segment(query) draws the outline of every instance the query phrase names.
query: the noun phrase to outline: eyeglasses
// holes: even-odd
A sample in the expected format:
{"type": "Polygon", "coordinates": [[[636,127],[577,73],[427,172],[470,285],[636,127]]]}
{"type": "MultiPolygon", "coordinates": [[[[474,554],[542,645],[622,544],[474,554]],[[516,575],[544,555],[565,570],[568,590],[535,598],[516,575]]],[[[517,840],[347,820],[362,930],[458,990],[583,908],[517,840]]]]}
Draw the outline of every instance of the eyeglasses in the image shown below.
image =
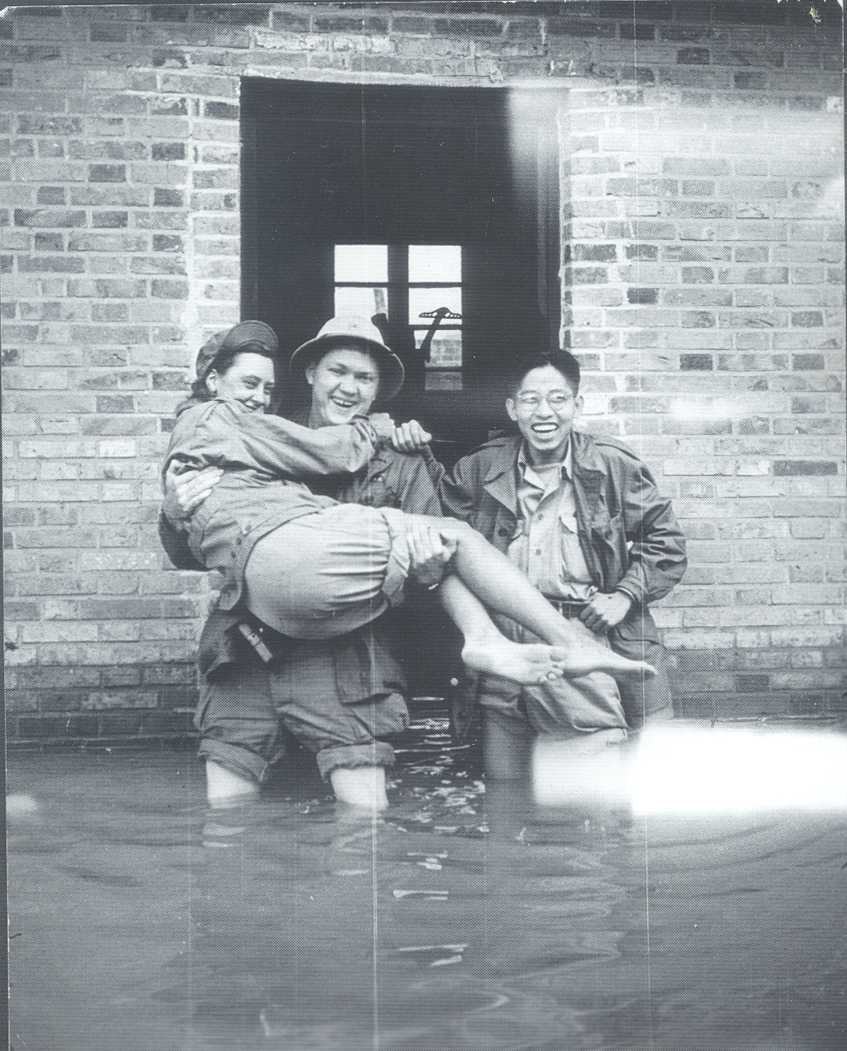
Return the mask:
{"type": "Polygon", "coordinates": [[[527,392],[517,394],[515,400],[521,408],[530,411],[539,408],[542,402],[546,402],[549,407],[555,411],[563,409],[575,397],[572,393],[561,391],[553,391],[545,396],[540,394],[527,392]]]}

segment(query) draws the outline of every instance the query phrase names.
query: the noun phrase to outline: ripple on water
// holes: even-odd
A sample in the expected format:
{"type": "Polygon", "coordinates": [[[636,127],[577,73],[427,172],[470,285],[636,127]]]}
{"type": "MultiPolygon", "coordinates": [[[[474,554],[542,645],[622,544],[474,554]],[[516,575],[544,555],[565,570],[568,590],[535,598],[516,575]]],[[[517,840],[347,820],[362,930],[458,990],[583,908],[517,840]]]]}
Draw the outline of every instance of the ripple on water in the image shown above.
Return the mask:
{"type": "Polygon", "coordinates": [[[440,744],[395,771],[390,811],[375,821],[344,814],[316,784],[277,786],[257,803],[207,812],[199,781],[184,783],[184,759],[158,759],[143,778],[123,761],[71,757],[19,764],[19,784],[40,803],[31,823],[10,828],[12,939],[13,1009],[21,1045],[112,1051],[118,1004],[122,1051],[149,1051],[152,1047],[254,1049],[482,1049],[705,1046],[821,1049],[847,1047],[847,944],[843,898],[847,878],[843,815],[644,816],[597,806],[538,808],[514,786],[486,791],[474,771],[440,744]]]}

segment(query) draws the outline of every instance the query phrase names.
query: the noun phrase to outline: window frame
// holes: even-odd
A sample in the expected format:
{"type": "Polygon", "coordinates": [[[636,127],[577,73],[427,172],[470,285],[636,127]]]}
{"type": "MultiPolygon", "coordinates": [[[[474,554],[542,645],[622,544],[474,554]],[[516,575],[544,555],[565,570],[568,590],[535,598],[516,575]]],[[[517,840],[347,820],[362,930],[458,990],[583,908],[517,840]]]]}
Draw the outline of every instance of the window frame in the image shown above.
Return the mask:
{"type": "MultiPolygon", "coordinates": [[[[409,276],[409,249],[420,246],[430,246],[430,242],[386,244],[386,280],[359,281],[339,280],[335,279],[335,262],[333,258],[333,274],[332,291],[334,305],[336,291],[341,288],[387,289],[387,312],[390,323],[407,325],[414,335],[416,346],[429,328],[429,322],[421,317],[410,321],[410,290],[415,289],[454,289],[458,287],[462,293],[466,287],[464,268],[464,249],[462,245],[446,245],[442,246],[458,248],[460,255],[460,272],[458,280],[442,281],[410,281],[409,276]]],[[[460,338],[460,358],[457,364],[433,365],[431,361],[426,362],[427,371],[450,372],[461,372],[464,367],[462,340],[460,338]]],[[[462,322],[443,320],[437,331],[464,333],[462,322]]],[[[335,244],[336,249],[341,246],[358,247],[382,242],[361,242],[354,244],[346,241],[335,244]]]]}

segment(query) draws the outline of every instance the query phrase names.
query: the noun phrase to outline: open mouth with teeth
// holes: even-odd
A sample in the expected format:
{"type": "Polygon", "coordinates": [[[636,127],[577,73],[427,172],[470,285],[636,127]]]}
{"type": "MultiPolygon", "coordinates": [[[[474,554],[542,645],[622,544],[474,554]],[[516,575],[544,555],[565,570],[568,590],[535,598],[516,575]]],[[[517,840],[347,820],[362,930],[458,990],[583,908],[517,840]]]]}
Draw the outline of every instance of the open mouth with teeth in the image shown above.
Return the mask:
{"type": "Polygon", "coordinates": [[[341,417],[345,418],[359,411],[360,405],[359,401],[351,401],[334,398],[330,398],[328,403],[327,410],[331,413],[334,411],[341,417]]]}
{"type": "Polygon", "coordinates": [[[533,424],[531,428],[534,434],[536,434],[541,437],[547,437],[558,433],[559,427],[555,423],[545,424],[538,423],[540,424],[533,424]]]}

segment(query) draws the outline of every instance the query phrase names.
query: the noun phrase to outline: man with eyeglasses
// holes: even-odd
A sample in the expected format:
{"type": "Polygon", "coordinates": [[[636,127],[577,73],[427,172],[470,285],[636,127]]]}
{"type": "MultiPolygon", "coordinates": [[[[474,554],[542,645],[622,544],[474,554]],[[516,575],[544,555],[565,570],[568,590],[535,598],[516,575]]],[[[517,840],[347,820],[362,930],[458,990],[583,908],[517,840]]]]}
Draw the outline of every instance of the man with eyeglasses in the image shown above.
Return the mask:
{"type": "MultiPolygon", "coordinates": [[[[536,735],[566,738],[594,735],[594,742],[622,740],[628,728],[640,728],[647,719],[672,717],[671,698],[661,646],[648,603],[662,598],[682,579],[686,566],[685,542],[668,499],[660,495],[648,469],[630,449],[616,439],[572,430],[582,406],[579,363],[569,352],[557,351],[532,356],[519,364],[510,378],[506,409],[519,434],[493,440],[459,461],[441,485],[444,512],[467,521],[516,562],[565,617],[595,642],[599,636],[620,655],[647,660],[659,669],[659,676],[639,684],[617,683],[603,672],[525,689],[487,675],[472,684],[483,711],[483,741],[486,772],[490,777],[511,778],[522,774],[536,735]]],[[[500,628],[515,640],[528,641],[527,633],[512,622],[500,621],[500,628]]]]}

